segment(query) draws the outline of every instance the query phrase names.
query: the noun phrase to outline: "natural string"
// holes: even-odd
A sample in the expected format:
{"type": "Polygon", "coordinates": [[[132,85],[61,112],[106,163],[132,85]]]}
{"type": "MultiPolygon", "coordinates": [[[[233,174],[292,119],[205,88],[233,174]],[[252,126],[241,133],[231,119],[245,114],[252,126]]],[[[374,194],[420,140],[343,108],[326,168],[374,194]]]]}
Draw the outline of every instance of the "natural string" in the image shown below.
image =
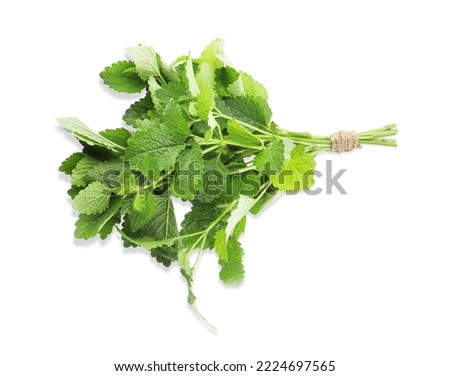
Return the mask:
{"type": "Polygon", "coordinates": [[[331,151],[340,152],[353,150],[358,144],[358,134],[354,131],[339,131],[329,136],[331,143],[331,151]]]}

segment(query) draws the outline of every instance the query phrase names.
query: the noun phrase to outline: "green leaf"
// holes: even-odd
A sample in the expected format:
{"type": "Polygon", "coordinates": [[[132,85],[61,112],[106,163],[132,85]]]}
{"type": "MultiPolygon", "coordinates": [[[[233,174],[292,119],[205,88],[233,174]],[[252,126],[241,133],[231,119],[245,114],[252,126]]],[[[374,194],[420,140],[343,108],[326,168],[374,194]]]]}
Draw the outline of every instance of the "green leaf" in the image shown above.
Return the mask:
{"type": "Polygon", "coordinates": [[[257,154],[254,159],[253,162],[258,171],[262,172],[269,176],[277,174],[282,170],[285,158],[284,157],[284,143],[280,140],[275,140],[266,145],[264,149],[257,154]]]}
{"type": "Polygon", "coordinates": [[[214,70],[219,68],[223,66],[223,62],[218,56],[223,55],[223,40],[218,38],[207,45],[203,51],[200,60],[208,63],[212,66],[214,70]]]}
{"type": "MultiPolygon", "coordinates": [[[[148,225],[143,228],[144,232],[156,240],[160,240],[176,238],[179,236],[178,228],[171,196],[168,193],[160,196],[155,196],[156,202],[156,210],[148,225]]],[[[177,240],[172,246],[165,245],[151,250],[152,257],[155,257],[158,262],[163,263],[165,266],[169,266],[177,258],[179,247],[179,243],[177,240]]]]}
{"type": "Polygon", "coordinates": [[[205,61],[202,61],[199,66],[199,70],[196,76],[196,80],[200,89],[204,88],[205,87],[214,88],[214,84],[215,76],[214,68],[212,64],[205,61]]]}
{"type": "Polygon", "coordinates": [[[131,126],[136,127],[136,121],[138,120],[149,119],[148,112],[154,110],[154,105],[151,99],[151,95],[147,93],[147,95],[131,105],[125,112],[122,118],[125,123],[131,126]]]}
{"type": "Polygon", "coordinates": [[[85,142],[89,145],[104,147],[110,150],[115,151],[122,151],[124,148],[120,145],[119,145],[96,133],[90,129],[78,119],[73,117],[63,118],[57,119],[60,125],[66,130],[74,135],[78,139],[85,142]]]}
{"type": "Polygon", "coordinates": [[[110,233],[114,224],[121,220],[116,215],[118,213],[122,203],[122,198],[115,198],[110,201],[110,205],[108,209],[102,213],[91,215],[81,214],[77,222],[76,221],[75,237],[79,239],[89,239],[100,233],[103,240],[110,233]]]}
{"type": "Polygon", "coordinates": [[[215,91],[211,88],[207,86],[203,86],[198,95],[197,100],[196,108],[198,117],[204,121],[208,121],[210,114],[212,110],[215,106],[215,91]]]}
{"type": "Polygon", "coordinates": [[[139,45],[139,46],[126,49],[127,53],[135,64],[137,72],[142,79],[146,81],[151,77],[160,76],[159,66],[156,53],[152,47],[147,46],[143,45],[139,45]]]}
{"type": "Polygon", "coordinates": [[[187,251],[179,251],[177,258],[180,265],[181,270],[180,271],[182,275],[186,280],[188,285],[188,298],[187,300],[190,305],[194,304],[196,299],[195,295],[193,293],[193,270],[190,265],[189,262],[189,254],[191,254],[187,251]]]}
{"type": "MultiPolygon", "coordinates": [[[[212,222],[218,218],[222,212],[222,210],[213,204],[198,203],[194,203],[191,209],[191,211],[186,214],[181,224],[182,229],[180,233],[184,236],[198,232],[202,232],[210,226],[212,222]]],[[[185,247],[193,247],[197,249],[204,249],[213,248],[214,244],[214,238],[215,232],[221,227],[219,222],[215,227],[210,230],[204,240],[203,248],[202,245],[203,241],[199,241],[203,235],[199,234],[194,236],[186,237],[184,240],[185,247]]]]}
{"type": "Polygon", "coordinates": [[[173,99],[166,107],[162,118],[164,127],[172,131],[179,136],[185,138],[190,135],[190,127],[192,120],[188,118],[181,106],[177,105],[173,99]]]}
{"type": "Polygon", "coordinates": [[[158,64],[161,74],[166,81],[179,82],[181,79],[178,74],[173,67],[169,65],[163,60],[159,54],[156,54],[158,64]]]}
{"type": "Polygon", "coordinates": [[[270,176],[270,180],[274,187],[275,187],[282,191],[292,191],[297,192],[311,187],[314,183],[314,174],[313,174],[315,163],[313,156],[305,152],[304,146],[298,145],[290,152],[290,159],[286,161],[282,169],[279,174],[270,176]]]}
{"type": "Polygon", "coordinates": [[[152,218],[156,210],[157,203],[155,198],[153,194],[148,191],[143,192],[138,192],[135,197],[133,203],[130,207],[128,212],[130,223],[131,228],[134,233],[146,225],[152,218]]]}
{"type": "Polygon", "coordinates": [[[72,199],[73,200],[83,188],[83,187],[72,185],[70,189],[67,192],[67,193],[72,199]]]}
{"type": "Polygon", "coordinates": [[[154,249],[150,250],[151,256],[155,258],[157,262],[162,263],[165,267],[169,267],[172,263],[173,262],[177,260],[178,254],[178,247],[176,244],[171,246],[163,245],[154,249]]]}
{"type": "Polygon", "coordinates": [[[226,233],[224,228],[220,228],[215,234],[214,239],[214,247],[218,255],[219,259],[226,262],[228,259],[227,242],[226,233]]]}
{"type": "Polygon", "coordinates": [[[227,122],[227,128],[229,139],[233,141],[244,145],[253,146],[261,146],[261,140],[255,136],[251,133],[235,120],[232,119],[227,122]]]}
{"type": "Polygon", "coordinates": [[[130,242],[140,247],[150,250],[158,248],[162,246],[172,246],[179,238],[172,238],[168,239],[156,240],[152,238],[147,236],[137,237],[132,237],[126,234],[123,230],[117,229],[120,235],[125,238],[130,242]]]}
{"type": "Polygon", "coordinates": [[[221,112],[234,118],[237,120],[241,121],[262,129],[269,129],[270,120],[272,113],[266,101],[261,98],[253,98],[239,97],[237,98],[226,98],[221,102],[218,103],[221,112]]]}
{"type": "Polygon", "coordinates": [[[233,96],[237,97],[241,96],[245,96],[246,93],[245,92],[242,80],[242,76],[240,74],[238,78],[238,79],[231,84],[227,87],[227,91],[233,96]]]}
{"type": "Polygon", "coordinates": [[[77,152],[78,153],[74,153],[62,162],[59,168],[59,171],[64,173],[67,175],[71,175],[76,166],[81,159],[83,159],[84,155],[83,153],[77,152]]]}
{"type": "Polygon", "coordinates": [[[107,185],[111,186],[116,187],[120,186],[120,175],[124,173],[126,167],[123,160],[117,159],[111,159],[113,160],[106,161],[96,164],[93,168],[88,171],[88,176],[90,181],[99,181],[107,185]]]}
{"type": "Polygon", "coordinates": [[[136,67],[134,63],[130,61],[119,61],[104,69],[100,74],[100,76],[104,83],[112,89],[118,92],[127,93],[138,93],[143,90],[146,86],[146,82],[140,79],[136,71],[136,67]]]}
{"type": "Polygon", "coordinates": [[[138,242],[148,249],[149,246],[157,248],[151,248],[151,255],[159,262],[168,267],[171,263],[177,259],[180,243],[178,240],[179,234],[172,201],[170,195],[165,194],[163,195],[155,195],[156,205],[156,209],[150,220],[138,232],[133,232],[131,228],[129,216],[125,216],[125,220],[122,225],[123,238],[125,247],[132,246],[136,246],[138,242]]]}
{"type": "Polygon", "coordinates": [[[171,187],[171,192],[176,196],[185,199],[192,200],[198,192],[200,192],[203,186],[203,177],[205,168],[203,156],[201,148],[196,142],[192,142],[190,148],[181,151],[178,157],[177,173],[174,181],[171,187]]]}
{"type": "Polygon", "coordinates": [[[195,76],[192,59],[190,55],[186,61],[186,77],[188,81],[189,89],[191,95],[195,97],[199,94],[200,90],[197,82],[195,76]]]}
{"type": "Polygon", "coordinates": [[[245,95],[248,97],[260,97],[265,100],[268,100],[268,94],[265,88],[262,84],[257,81],[253,79],[253,77],[246,73],[242,72],[241,74],[243,86],[244,87],[245,95]]]}
{"type": "Polygon", "coordinates": [[[121,218],[121,217],[120,213],[117,213],[111,217],[102,227],[98,233],[99,233],[101,239],[103,240],[107,238],[112,232],[116,224],[120,222],[121,218]]]}
{"type": "Polygon", "coordinates": [[[274,189],[268,189],[263,195],[252,207],[250,211],[252,214],[256,215],[260,213],[266,206],[276,198],[278,197],[279,193],[279,191],[274,189]]]}
{"type": "Polygon", "coordinates": [[[102,162],[96,159],[89,156],[84,156],[77,164],[75,168],[72,171],[71,184],[75,186],[82,187],[86,186],[90,182],[94,180],[90,176],[91,171],[98,165],[102,163],[102,162]]]}
{"type": "Polygon", "coordinates": [[[96,181],[91,183],[76,196],[73,202],[73,208],[79,211],[80,214],[85,214],[89,215],[103,212],[108,206],[110,200],[111,194],[111,190],[109,187],[102,183],[96,181]]]}
{"type": "Polygon", "coordinates": [[[128,142],[129,146],[126,151],[126,157],[129,162],[132,169],[138,169],[148,176],[157,175],[159,171],[166,170],[173,166],[180,151],[185,148],[185,140],[190,134],[190,122],[185,118],[177,105],[172,101],[166,108],[163,123],[158,126],[154,126],[142,131],[135,132],[128,142]]]}
{"type": "Polygon", "coordinates": [[[159,89],[155,91],[155,95],[159,100],[163,104],[167,105],[172,99],[178,102],[180,98],[185,97],[189,94],[187,90],[182,82],[171,82],[170,84],[164,85],[159,89]]]}
{"type": "Polygon", "coordinates": [[[219,274],[221,280],[226,284],[239,284],[244,278],[245,270],[242,262],[243,256],[243,250],[239,242],[236,238],[232,237],[228,239],[227,246],[227,260],[219,259],[219,263],[222,267],[222,268],[219,274]]]}
{"type": "Polygon", "coordinates": [[[223,67],[215,71],[215,76],[216,90],[220,97],[230,97],[231,95],[228,90],[229,86],[238,80],[241,74],[235,69],[230,67],[223,67]]]}
{"type": "MultiPolygon", "coordinates": [[[[241,234],[245,231],[246,225],[246,216],[244,216],[236,225],[233,232],[231,236],[236,238],[237,239],[239,238],[241,234]]],[[[252,207],[253,209],[253,206],[252,207]]]]}
{"type": "Polygon", "coordinates": [[[229,218],[225,229],[226,235],[226,239],[230,238],[239,222],[247,215],[252,207],[256,201],[254,198],[243,195],[241,195],[238,202],[236,206],[231,213],[229,218]]]}
{"type": "Polygon", "coordinates": [[[116,129],[108,129],[104,131],[99,132],[100,135],[105,138],[114,143],[123,147],[125,149],[128,145],[127,140],[131,137],[131,133],[127,130],[123,128],[118,128],[116,129]]]}
{"type": "Polygon", "coordinates": [[[220,155],[216,156],[218,157],[204,161],[205,171],[202,177],[203,181],[203,189],[200,195],[195,198],[200,202],[206,203],[210,203],[222,195],[226,188],[227,177],[229,170],[223,163],[220,159],[220,155]]]}
{"type": "Polygon", "coordinates": [[[148,224],[145,228],[145,232],[155,239],[160,240],[174,238],[178,237],[179,235],[178,229],[171,197],[169,194],[163,194],[165,195],[155,196],[156,202],[156,209],[151,219],[148,224]]]}
{"type": "Polygon", "coordinates": [[[242,195],[253,197],[259,192],[261,185],[261,176],[255,171],[247,171],[242,173],[238,174],[229,175],[227,178],[226,187],[221,197],[221,201],[225,202],[229,202],[230,200],[239,198],[242,195]]]}

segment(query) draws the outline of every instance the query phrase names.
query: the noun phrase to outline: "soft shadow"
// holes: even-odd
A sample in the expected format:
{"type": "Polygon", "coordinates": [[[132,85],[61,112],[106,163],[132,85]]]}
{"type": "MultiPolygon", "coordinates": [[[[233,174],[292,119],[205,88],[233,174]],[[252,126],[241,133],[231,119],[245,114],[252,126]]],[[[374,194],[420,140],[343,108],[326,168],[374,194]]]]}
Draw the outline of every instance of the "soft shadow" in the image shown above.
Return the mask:
{"type": "Polygon", "coordinates": [[[132,103],[142,98],[142,91],[139,93],[130,94],[117,92],[111,89],[106,85],[105,85],[101,79],[99,79],[97,83],[101,86],[102,90],[110,96],[116,99],[123,101],[131,102],[132,103]]]}
{"type": "MultiPolygon", "coordinates": [[[[56,131],[60,133],[64,138],[74,145],[74,147],[76,147],[79,149],[81,145],[75,137],[74,137],[68,132],[65,129],[58,125],[55,125],[54,127],[56,131]]],[[[68,157],[70,155],[69,153],[68,157]]]]}

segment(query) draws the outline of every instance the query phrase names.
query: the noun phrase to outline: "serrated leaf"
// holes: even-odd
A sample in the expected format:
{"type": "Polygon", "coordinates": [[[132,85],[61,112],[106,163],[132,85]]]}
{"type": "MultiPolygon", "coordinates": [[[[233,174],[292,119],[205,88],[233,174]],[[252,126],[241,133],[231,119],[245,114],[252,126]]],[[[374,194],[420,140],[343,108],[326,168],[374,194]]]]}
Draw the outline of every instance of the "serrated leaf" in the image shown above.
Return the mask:
{"type": "Polygon", "coordinates": [[[246,73],[242,72],[241,73],[242,81],[245,94],[248,97],[260,97],[265,100],[269,99],[268,98],[268,94],[265,88],[262,84],[257,81],[253,79],[253,77],[246,73]]]}
{"type": "Polygon", "coordinates": [[[130,168],[134,169],[138,169],[148,176],[157,175],[159,171],[166,170],[172,166],[175,162],[179,152],[185,148],[185,140],[190,134],[189,123],[176,105],[172,100],[166,108],[164,115],[164,122],[160,125],[151,127],[141,131],[135,132],[128,142],[129,146],[126,151],[126,157],[130,164],[130,168]]]}
{"type": "Polygon", "coordinates": [[[216,90],[220,97],[230,97],[231,95],[229,91],[228,92],[228,87],[238,80],[241,74],[235,69],[230,67],[223,67],[215,71],[215,76],[216,90]]]}
{"type": "Polygon", "coordinates": [[[253,197],[260,191],[261,183],[261,176],[255,171],[246,171],[239,174],[234,174],[227,177],[226,188],[221,197],[221,201],[228,202],[233,199],[238,199],[242,195],[253,197]]]}
{"type": "Polygon", "coordinates": [[[94,169],[94,167],[102,163],[103,162],[89,156],[84,156],[77,164],[72,172],[71,179],[71,184],[75,186],[82,187],[86,186],[90,182],[94,180],[89,176],[90,172],[94,169]]]}
{"type": "Polygon", "coordinates": [[[279,174],[270,176],[270,180],[274,187],[275,187],[282,191],[292,191],[297,192],[311,187],[314,183],[314,174],[313,174],[315,163],[313,156],[305,152],[304,146],[298,145],[290,152],[290,159],[287,160],[279,174]]]}
{"type": "Polygon", "coordinates": [[[261,140],[255,136],[251,133],[235,120],[232,119],[227,122],[227,128],[229,139],[235,142],[243,145],[254,146],[261,146],[261,140]]]}
{"type": "Polygon", "coordinates": [[[151,99],[150,93],[134,103],[126,110],[122,118],[125,123],[131,126],[136,127],[136,121],[139,120],[148,119],[148,112],[154,110],[154,105],[151,99]]]}
{"type": "Polygon", "coordinates": [[[189,260],[189,254],[191,254],[187,251],[179,251],[177,258],[180,265],[181,270],[180,271],[183,277],[186,279],[188,287],[188,296],[187,300],[190,305],[194,304],[196,299],[195,295],[193,293],[193,270],[190,265],[189,260]]]}
{"type": "Polygon", "coordinates": [[[159,54],[156,54],[157,59],[159,67],[161,74],[165,80],[175,82],[179,82],[181,79],[178,74],[173,67],[169,65],[163,60],[159,54]]]}
{"type": "Polygon", "coordinates": [[[223,61],[217,56],[223,55],[223,45],[224,43],[222,39],[217,38],[207,45],[201,54],[201,61],[207,62],[212,66],[214,70],[219,68],[223,66],[223,61]]]}
{"type": "Polygon", "coordinates": [[[156,209],[153,216],[149,222],[148,226],[146,226],[145,231],[156,240],[160,240],[174,238],[178,237],[179,235],[178,229],[171,197],[169,194],[163,194],[165,195],[155,196],[156,202],[156,209]]]}
{"type": "Polygon", "coordinates": [[[118,92],[127,93],[138,93],[143,90],[146,86],[146,82],[141,79],[134,69],[129,69],[137,66],[131,61],[119,61],[104,69],[100,74],[100,76],[104,83],[112,89],[118,92]]]}
{"type": "Polygon", "coordinates": [[[227,246],[227,259],[226,261],[219,259],[219,263],[222,267],[222,268],[219,274],[221,280],[226,284],[239,284],[244,278],[245,272],[244,267],[242,262],[243,256],[243,250],[239,242],[236,238],[232,237],[228,239],[227,246]]]}
{"type": "Polygon", "coordinates": [[[196,200],[203,203],[210,203],[222,195],[226,188],[227,177],[229,170],[223,163],[220,159],[220,155],[212,159],[204,161],[205,171],[202,177],[203,181],[203,189],[200,195],[196,196],[196,200]]]}
{"type": "Polygon", "coordinates": [[[143,228],[136,232],[132,232],[129,216],[126,214],[121,230],[127,237],[122,236],[125,247],[136,246],[136,243],[127,239],[139,239],[143,238],[149,241],[162,241],[151,245],[156,246],[159,244],[165,244],[151,250],[151,255],[159,262],[168,267],[173,261],[177,260],[180,242],[178,240],[179,234],[178,230],[172,202],[170,195],[155,195],[156,205],[156,209],[152,217],[143,228]],[[166,244],[172,244],[170,246],[166,244]]]}
{"type": "Polygon", "coordinates": [[[114,143],[114,144],[122,146],[125,149],[128,145],[127,141],[131,137],[131,133],[127,130],[123,128],[117,128],[115,129],[109,129],[99,132],[100,135],[114,143]]]}
{"type": "Polygon", "coordinates": [[[140,77],[145,81],[146,81],[151,77],[159,76],[160,74],[156,53],[152,47],[147,46],[143,45],[140,45],[136,47],[127,48],[126,51],[129,56],[136,66],[136,69],[140,77]]]}
{"type": "Polygon", "coordinates": [[[226,98],[217,104],[221,112],[238,120],[259,128],[269,130],[269,124],[272,113],[266,101],[261,98],[256,98],[239,97],[235,98],[226,98]]]}
{"type": "Polygon", "coordinates": [[[59,168],[59,171],[64,173],[67,175],[71,175],[76,166],[81,159],[83,159],[84,155],[83,153],[77,152],[78,153],[74,153],[62,162],[59,168]]]}
{"type": "Polygon", "coordinates": [[[106,222],[98,233],[99,234],[101,239],[104,240],[111,234],[116,224],[120,222],[121,218],[120,213],[117,213],[114,215],[106,222]]]}
{"type": "Polygon", "coordinates": [[[161,86],[161,88],[155,91],[155,95],[159,100],[163,104],[167,105],[172,99],[178,102],[179,99],[188,95],[189,94],[182,82],[171,82],[171,83],[161,86]]]}
{"type": "Polygon", "coordinates": [[[175,244],[171,246],[164,245],[157,248],[155,248],[151,250],[150,251],[151,256],[155,258],[157,262],[162,263],[165,267],[169,267],[172,263],[173,262],[177,260],[178,252],[178,246],[175,244]]]}
{"type": "Polygon", "coordinates": [[[103,240],[111,232],[112,226],[120,220],[120,216],[116,216],[118,213],[122,203],[122,198],[115,198],[110,201],[110,205],[108,209],[102,213],[91,215],[81,214],[77,222],[76,221],[75,237],[79,239],[88,239],[93,237],[100,233],[103,240]]]}
{"type": "Polygon", "coordinates": [[[95,165],[92,169],[88,171],[89,180],[94,181],[99,181],[105,184],[115,187],[120,187],[120,180],[119,176],[124,173],[126,167],[123,160],[117,159],[112,159],[114,160],[105,161],[95,165]]]}
{"type": "MultiPolygon", "coordinates": [[[[246,225],[246,221],[247,217],[245,215],[236,225],[233,232],[231,236],[237,239],[239,238],[241,234],[245,231],[246,225]]],[[[253,206],[252,207],[253,209],[253,206]]]]}
{"type": "Polygon", "coordinates": [[[70,189],[67,192],[67,193],[71,198],[73,200],[83,188],[83,187],[72,185],[70,189]]]}
{"type": "MultiPolygon", "coordinates": [[[[180,234],[184,236],[204,231],[221,214],[222,210],[213,204],[199,203],[194,203],[190,212],[186,213],[185,217],[181,224],[181,228],[180,234]]],[[[184,243],[185,247],[194,247],[198,249],[202,249],[213,248],[215,231],[221,226],[219,222],[215,227],[210,230],[206,237],[202,248],[203,241],[198,241],[202,236],[202,234],[185,238],[184,243]]]]}
{"type": "Polygon", "coordinates": [[[275,140],[266,145],[264,149],[256,154],[253,162],[258,171],[262,172],[269,176],[277,174],[282,170],[285,158],[284,157],[284,143],[280,140],[275,140]]]}
{"type": "Polygon", "coordinates": [[[74,135],[78,139],[85,142],[90,145],[104,147],[110,150],[115,151],[122,151],[124,148],[120,145],[119,145],[96,133],[90,129],[78,119],[73,117],[67,117],[58,119],[59,124],[66,130],[74,135]]]}
{"type": "Polygon", "coordinates": [[[73,208],[77,210],[81,214],[85,214],[89,215],[103,212],[108,206],[110,200],[111,194],[111,190],[109,187],[102,183],[96,181],[91,183],[76,196],[73,202],[73,208]]]}
{"type": "Polygon", "coordinates": [[[156,210],[157,203],[155,198],[153,194],[148,191],[143,192],[138,192],[135,197],[133,203],[130,207],[128,213],[131,228],[134,233],[146,225],[152,218],[156,210]]]}
{"type": "Polygon", "coordinates": [[[175,196],[185,199],[193,200],[195,196],[203,188],[204,161],[202,151],[200,147],[196,142],[192,142],[189,149],[182,150],[178,157],[178,164],[176,177],[171,187],[171,190],[175,196]]]}

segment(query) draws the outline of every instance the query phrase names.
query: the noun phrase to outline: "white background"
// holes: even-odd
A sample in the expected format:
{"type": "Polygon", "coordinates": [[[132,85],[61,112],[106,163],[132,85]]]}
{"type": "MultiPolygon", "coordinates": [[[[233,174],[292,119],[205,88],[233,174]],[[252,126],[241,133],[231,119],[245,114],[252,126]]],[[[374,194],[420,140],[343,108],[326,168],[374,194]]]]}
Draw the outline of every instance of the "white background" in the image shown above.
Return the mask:
{"type": "Polygon", "coordinates": [[[252,362],[259,360],[335,360],[337,375],[448,375],[450,342],[448,213],[449,209],[448,164],[450,83],[449,12],[444,2],[356,1],[171,1],[84,1],[17,1],[0,4],[1,124],[1,155],[0,352],[0,375],[114,375],[113,362],[191,361],[252,362]],[[60,161],[79,147],[56,126],[55,117],[76,116],[96,130],[121,126],[121,114],[135,98],[113,94],[102,86],[97,73],[112,62],[124,58],[124,48],[141,43],[153,45],[168,62],[190,50],[195,57],[208,42],[217,37],[226,39],[226,51],[236,67],[249,72],[267,86],[275,120],[285,128],[325,135],[341,129],[363,131],[394,122],[399,125],[398,148],[367,147],[344,155],[325,155],[318,157],[318,167],[323,169],[326,159],[333,159],[335,168],[348,169],[341,180],[349,195],[285,196],[256,218],[250,218],[243,240],[247,281],[237,288],[226,288],[217,280],[218,267],[214,255],[205,256],[197,273],[196,290],[200,310],[221,330],[216,334],[207,331],[186,304],[186,286],[177,269],[164,270],[142,250],[125,250],[116,234],[107,241],[74,241],[73,232],[76,216],[67,197],[68,181],[57,172],[60,161]]]}

